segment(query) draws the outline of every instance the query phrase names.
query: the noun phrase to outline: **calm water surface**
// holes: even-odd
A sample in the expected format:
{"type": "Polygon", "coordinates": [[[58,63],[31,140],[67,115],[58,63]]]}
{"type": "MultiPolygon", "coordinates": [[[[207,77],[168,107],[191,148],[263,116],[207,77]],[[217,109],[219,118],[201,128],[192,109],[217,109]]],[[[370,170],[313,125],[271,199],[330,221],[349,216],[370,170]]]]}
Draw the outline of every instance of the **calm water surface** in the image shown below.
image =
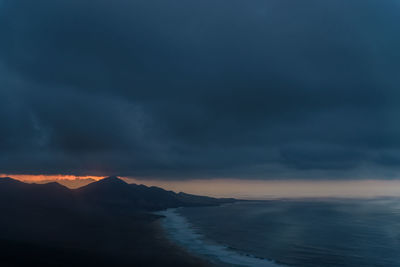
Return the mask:
{"type": "Polygon", "coordinates": [[[400,199],[375,199],[373,200],[279,200],[256,202],[244,202],[216,207],[184,208],[176,211],[186,219],[195,232],[206,239],[214,241],[242,254],[250,254],[255,256],[274,260],[285,265],[306,267],[337,266],[353,267],[358,266],[381,266],[400,267],[400,199]]]}

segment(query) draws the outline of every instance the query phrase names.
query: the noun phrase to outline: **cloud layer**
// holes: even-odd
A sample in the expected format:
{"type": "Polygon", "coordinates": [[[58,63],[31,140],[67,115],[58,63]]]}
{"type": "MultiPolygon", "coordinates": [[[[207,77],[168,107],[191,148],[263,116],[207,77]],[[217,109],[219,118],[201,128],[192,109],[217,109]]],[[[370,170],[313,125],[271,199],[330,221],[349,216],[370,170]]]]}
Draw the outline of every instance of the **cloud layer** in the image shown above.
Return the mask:
{"type": "Polygon", "coordinates": [[[224,1],[166,0],[109,0],[3,0],[0,4],[0,148],[0,173],[56,173],[82,175],[112,175],[160,178],[234,177],[239,178],[344,178],[351,177],[396,178],[400,161],[400,127],[397,122],[400,111],[400,61],[399,4],[393,0],[310,1],[306,3],[286,0],[224,1]]]}

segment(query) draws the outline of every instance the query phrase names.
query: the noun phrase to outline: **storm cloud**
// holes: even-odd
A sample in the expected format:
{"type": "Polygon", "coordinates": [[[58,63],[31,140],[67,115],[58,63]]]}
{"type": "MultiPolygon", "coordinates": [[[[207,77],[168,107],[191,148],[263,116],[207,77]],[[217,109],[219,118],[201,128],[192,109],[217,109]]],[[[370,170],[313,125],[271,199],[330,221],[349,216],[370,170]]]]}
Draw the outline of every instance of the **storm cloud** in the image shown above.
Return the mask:
{"type": "Polygon", "coordinates": [[[199,178],[224,177],[269,179],[274,178],[395,178],[399,172],[400,154],[400,50],[400,21],[398,1],[351,0],[347,1],[233,0],[40,0],[2,0],[0,8],[0,173],[108,175],[161,178],[199,178]]]}

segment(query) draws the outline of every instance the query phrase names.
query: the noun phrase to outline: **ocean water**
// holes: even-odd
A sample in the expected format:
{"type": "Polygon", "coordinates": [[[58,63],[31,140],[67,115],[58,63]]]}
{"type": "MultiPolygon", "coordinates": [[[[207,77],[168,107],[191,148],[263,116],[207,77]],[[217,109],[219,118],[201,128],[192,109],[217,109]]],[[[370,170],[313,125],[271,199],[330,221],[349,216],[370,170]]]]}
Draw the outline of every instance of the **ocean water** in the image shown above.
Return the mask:
{"type": "Polygon", "coordinates": [[[162,222],[170,238],[191,252],[207,258],[217,263],[224,263],[228,266],[286,266],[319,267],[341,266],[350,267],[368,267],[373,266],[400,267],[400,199],[380,199],[346,200],[330,199],[308,200],[277,200],[253,202],[241,202],[215,207],[181,208],[162,212],[166,217],[162,222]]]}

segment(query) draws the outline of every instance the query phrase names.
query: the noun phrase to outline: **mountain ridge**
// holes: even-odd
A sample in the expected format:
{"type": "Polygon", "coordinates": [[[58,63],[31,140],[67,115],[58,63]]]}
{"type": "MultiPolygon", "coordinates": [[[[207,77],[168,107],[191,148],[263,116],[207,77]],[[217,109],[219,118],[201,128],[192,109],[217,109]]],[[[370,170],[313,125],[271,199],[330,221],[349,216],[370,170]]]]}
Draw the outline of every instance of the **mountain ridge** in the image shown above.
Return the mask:
{"type": "Polygon", "coordinates": [[[162,233],[157,222],[162,216],[151,213],[151,211],[190,204],[175,201],[175,193],[158,188],[151,188],[141,185],[130,185],[116,177],[93,183],[89,186],[78,189],[70,189],[55,182],[44,184],[29,184],[8,177],[0,179],[0,209],[1,213],[0,228],[0,247],[3,253],[0,259],[0,266],[29,266],[36,265],[44,267],[57,266],[63,267],[72,266],[114,266],[118,267],[135,266],[205,266],[203,260],[189,254],[177,247],[172,246],[162,233]]]}
{"type": "Polygon", "coordinates": [[[129,184],[116,176],[111,176],[76,189],[70,189],[56,182],[52,182],[44,184],[30,184],[16,180],[10,177],[0,178],[0,194],[3,193],[0,198],[5,203],[9,200],[15,201],[23,203],[29,201],[28,205],[37,205],[55,206],[60,205],[65,206],[78,204],[95,206],[99,208],[110,209],[128,209],[143,211],[155,211],[169,208],[219,205],[236,201],[235,199],[215,198],[204,196],[193,195],[181,192],[177,193],[159,187],[134,184],[129,184]]]}

